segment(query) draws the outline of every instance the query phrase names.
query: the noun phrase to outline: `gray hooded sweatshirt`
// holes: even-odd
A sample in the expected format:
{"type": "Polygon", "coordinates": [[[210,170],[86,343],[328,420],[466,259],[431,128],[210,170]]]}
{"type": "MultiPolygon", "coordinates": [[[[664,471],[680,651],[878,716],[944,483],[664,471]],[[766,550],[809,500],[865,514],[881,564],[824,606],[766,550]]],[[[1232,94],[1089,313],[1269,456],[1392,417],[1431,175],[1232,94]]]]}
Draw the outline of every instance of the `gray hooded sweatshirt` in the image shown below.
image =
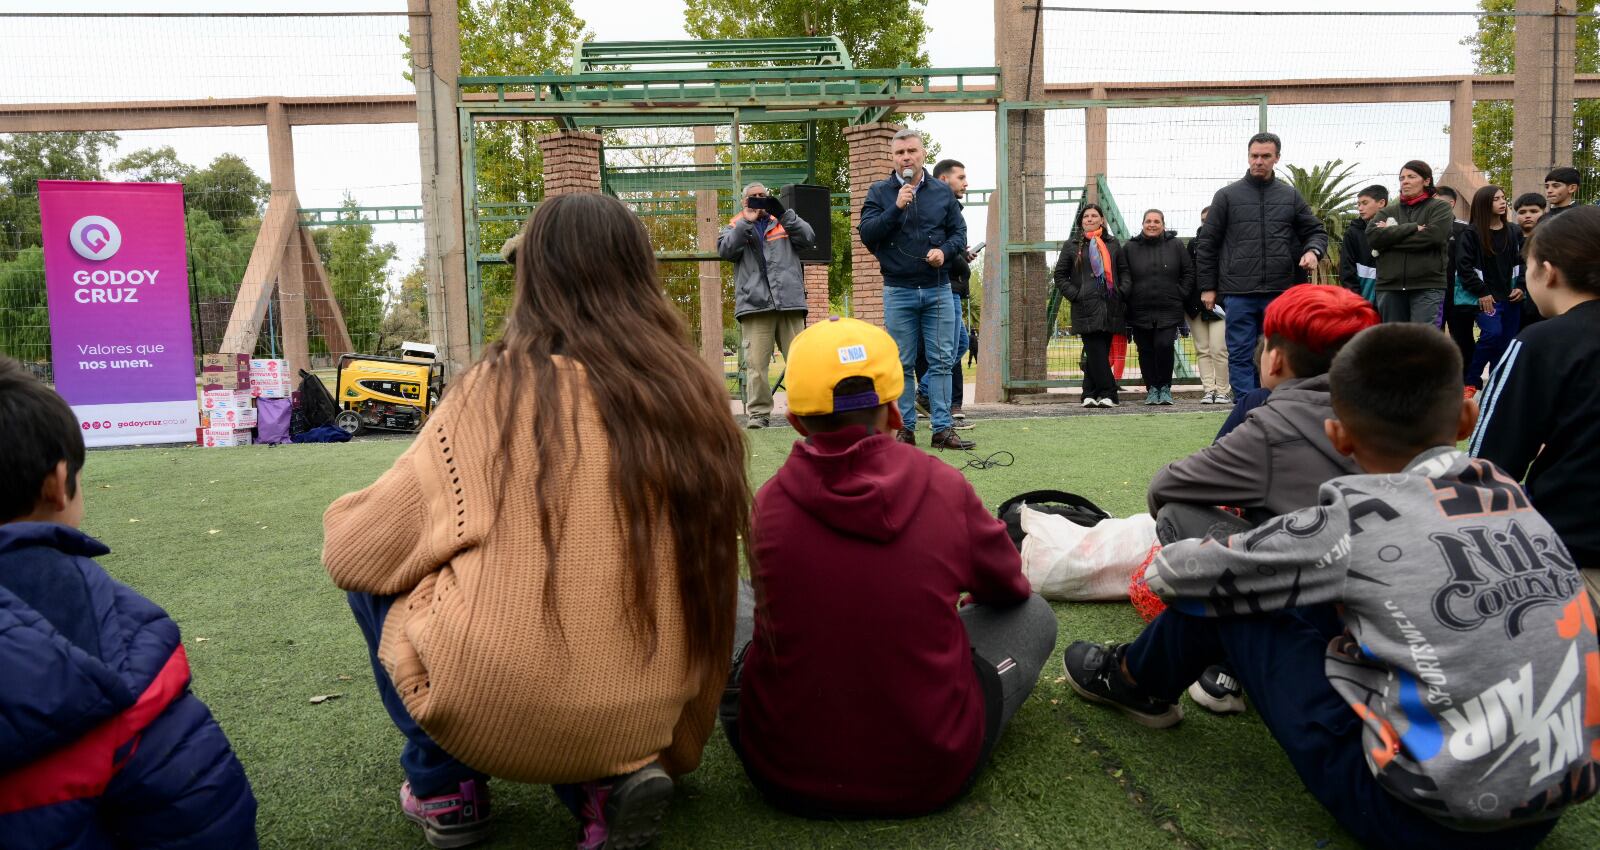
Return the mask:
{"type": "Polygon", "coordinates": [[[1146,497],[1152,515],[1169,502],[1256,509],[1270,517],[1315,505],[1319,486],[1333,478],[1358,472],[1354,462],[1336,451],[1326,436],[1324,421],[1333,417],[1327,375],[1286,380],[1234,430],[1210,446],[1166,466],[1152,480],[1146,497]]]}
{"type": "Polygon", "coordinates": [[[1321,485],[1319,503],[1224,540],[1183,540],[1164,548],[1145,573],[1150,588],[1178,612],[1198,616],[1230,616],[1333,603],[1342,605],[1346,633],[1330,643],[1325,656],[1325,676],[1364,723],[1362,744],[1368,766],[1380,784],[1400,800],[1457,829],[1487,830],[1547,818],[1595,793],[1598,777],[1593,755],[1600,747],[1600,655],[1592,610],[1575,564],[1554,531],[1531,505],[1519,484],[1492,464],[1444,446],[1422,453],[1400,474],[1345,476],[1321,485]]]}

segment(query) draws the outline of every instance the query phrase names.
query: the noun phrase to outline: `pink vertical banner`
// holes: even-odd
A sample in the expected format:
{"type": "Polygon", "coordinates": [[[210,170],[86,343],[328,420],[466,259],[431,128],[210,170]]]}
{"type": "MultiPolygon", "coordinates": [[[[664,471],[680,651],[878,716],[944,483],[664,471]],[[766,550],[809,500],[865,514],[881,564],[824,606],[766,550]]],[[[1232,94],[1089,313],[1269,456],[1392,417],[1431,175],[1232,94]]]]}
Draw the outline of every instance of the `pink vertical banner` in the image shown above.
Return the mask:
{"type": "Polygon", "coordinates": [[[43,181],[38,183],[56,389],[75,410],[88,446],[194,442],[198,419],[192,331],[188,291],[183,190],[181,184],[43,181]]]}

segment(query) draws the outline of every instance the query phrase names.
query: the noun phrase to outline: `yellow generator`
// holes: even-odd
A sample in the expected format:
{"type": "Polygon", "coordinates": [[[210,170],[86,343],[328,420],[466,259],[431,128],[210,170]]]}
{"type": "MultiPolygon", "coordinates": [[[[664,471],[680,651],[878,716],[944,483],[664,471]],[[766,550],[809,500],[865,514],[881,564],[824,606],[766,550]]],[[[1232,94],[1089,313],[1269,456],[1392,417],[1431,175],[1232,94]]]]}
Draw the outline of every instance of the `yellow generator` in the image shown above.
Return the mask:
{"type": "Polygon", "coordinates": [[[353,436],[368,428],[413,432],[418,430],[437,404],[443,385],[442,366],[436,362],[437,351],[434,346],[410,342],[402,344],[402,358],[351,354],[342,355],[338,363],[336,397],[339,409],[335,419],[336,426],[353,436]]]}

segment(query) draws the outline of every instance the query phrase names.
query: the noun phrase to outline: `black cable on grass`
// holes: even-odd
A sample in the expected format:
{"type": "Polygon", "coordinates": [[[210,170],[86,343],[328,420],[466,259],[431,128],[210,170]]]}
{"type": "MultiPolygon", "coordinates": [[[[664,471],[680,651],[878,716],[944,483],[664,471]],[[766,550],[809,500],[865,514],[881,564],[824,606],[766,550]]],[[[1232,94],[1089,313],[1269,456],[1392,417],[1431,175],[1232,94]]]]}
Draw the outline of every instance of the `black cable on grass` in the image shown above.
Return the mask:
{"type": "Polygon", "coordinates": [[[970,459],[960,468],[965,469],[984,470],[1011,466],[1015,461],[1014,455],[1008,451],[1003,450],[994,452],[985,457],[969,450],[966,453],[970,459]]]}

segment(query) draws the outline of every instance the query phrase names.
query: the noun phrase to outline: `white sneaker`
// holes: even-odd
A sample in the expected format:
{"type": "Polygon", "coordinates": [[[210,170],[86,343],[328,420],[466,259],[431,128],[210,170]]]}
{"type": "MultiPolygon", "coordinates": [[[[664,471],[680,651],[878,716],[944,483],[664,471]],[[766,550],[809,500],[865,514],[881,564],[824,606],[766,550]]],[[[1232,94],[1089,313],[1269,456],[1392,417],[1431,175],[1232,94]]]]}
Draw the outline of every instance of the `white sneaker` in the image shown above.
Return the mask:
{"type": "Polygon", "coordinates": [[[1190,685],[1187,692],[1192,700],[1210,712],[1223,715],[1243,713],[1247,708],[1242,690],[1238,682],[1223,665],[1214,665],[1206,670],[1197,681],[1190,685]]]}
{"type": "Polygon", "coordinates": [[[1108,408],[1118,406],[1117,402],[1108,397],[1099,399],[1098,402],[1099,406],[1108,408]]]}
{"type": "Polygon", "coordinates": [[[1097,406],[1097,400],[1088,396],[1084,396],[1081,406],[1085,408],[1093,407],[1097,406]]]}

